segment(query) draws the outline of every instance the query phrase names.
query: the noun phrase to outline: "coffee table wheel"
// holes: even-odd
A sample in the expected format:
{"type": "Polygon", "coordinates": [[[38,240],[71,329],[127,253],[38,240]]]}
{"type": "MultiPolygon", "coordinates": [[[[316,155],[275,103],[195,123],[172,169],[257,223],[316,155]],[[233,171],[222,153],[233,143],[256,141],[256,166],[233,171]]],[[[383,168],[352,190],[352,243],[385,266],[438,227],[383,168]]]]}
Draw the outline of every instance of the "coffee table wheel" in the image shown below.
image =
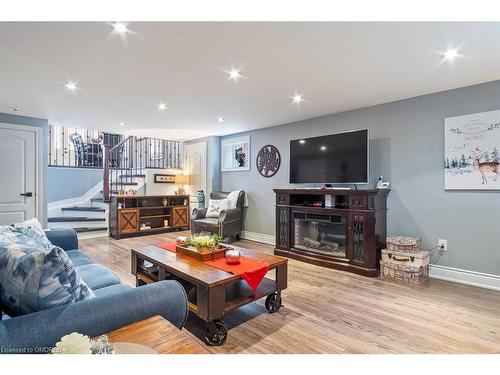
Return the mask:
{"type": "Polygon", "coordinates": [[[208,345],[215,346],[219,346],[224,344],[227,338],[227,328],[224,322],[217,319],[211,322],[207,322],[205,332],[205,340],[208,345]]]}
{"type": "Polygon", "coordinates": [[[273,313],[278,312],[281,306],[281,296],[277,292],[267,296],[265,303],[265,306],[267,310],[271,313],[273,313]]]}

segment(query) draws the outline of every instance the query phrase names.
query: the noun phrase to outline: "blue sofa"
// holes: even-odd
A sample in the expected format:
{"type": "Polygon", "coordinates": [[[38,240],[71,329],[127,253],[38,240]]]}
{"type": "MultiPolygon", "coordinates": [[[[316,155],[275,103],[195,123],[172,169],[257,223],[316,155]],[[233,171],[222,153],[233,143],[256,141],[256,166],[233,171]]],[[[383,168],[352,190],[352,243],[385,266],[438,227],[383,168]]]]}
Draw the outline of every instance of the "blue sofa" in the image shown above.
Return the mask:
{"type": "Polygon", "coordinates": [[[73,332],[77,332],[91,336],[95,336],[107,333],[137,321],[143,320],[156,315],[163,316],[181,330],[188,316],[187,296],[184,289],[177,281],[164,281],[136,288],[132,288],[121,283],[117,276],[104,266],[92,263],[86,255],[78,249],[78,240],[75,231],[71,229],[46,230],[47,238],[55,245],[65,250],[83,280],[96,293],[96,298],[91,299],[12,318],[4,315],[0,323],[0,353],[31,352],[43,352],[52,347],[63,336],[73,332]]]}

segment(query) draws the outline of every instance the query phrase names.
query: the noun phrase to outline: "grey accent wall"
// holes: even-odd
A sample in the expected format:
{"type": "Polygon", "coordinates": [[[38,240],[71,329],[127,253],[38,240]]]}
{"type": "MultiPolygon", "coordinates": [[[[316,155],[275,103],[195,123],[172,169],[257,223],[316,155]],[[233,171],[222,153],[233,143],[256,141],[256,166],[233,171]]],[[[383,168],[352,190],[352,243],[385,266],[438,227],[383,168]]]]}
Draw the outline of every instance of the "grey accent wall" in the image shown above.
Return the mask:
{"type": "Polygon", "coordinates": [[[47,181],[48,191],[48,202],[53,202],[64,199],[80,197],[88,191],[100,181],[103,179],[103,169],[83,168],[51,167],[48,167],[47,181]]]}
{"type": "Polygon", "coordinates": [[[5,113],[0,113],[0,122],[17,125],[32,126],[42,128],[42,157],[43,164],[42,179],[42,186],[43,190],[42,195],[42,211],[39,216],[38,220],[42,223],[43,227],[47,227],[47,176],[48,154],[48,120],[44,119],[22,116],[5,113]]]}
{"type": "Polygon", "coordinates": [[[244,189],[248,191],[249,203],[244,230],[271,235],[275,234],[274,194],[272,188],[302,187],[311,185],[292,185],[288,183],[289,173],[289,140],[365,128],[370,128],[370,178],[373,186],[378,176],[382,175],[392,184],[388,202],[388,234],[407,234],[421,237],[426,250],[436,246],[438,238],[447,239],[449,252],[438,260],[437,264],[479,272],[500,275],[500,192],[470,191],[445,191],[443,165],[444,145],[444,118],[500,109],[500,80],[487,83],[322,117],[249,132],[251,139],[251,170],[247,172],[222,172],[222,190],[244,189]],[[281,151],[282,165],[277,175],[269,179],[261,177],[255,169],[255,158],[259,149],[266,144],[274,144],[281,151]]]}

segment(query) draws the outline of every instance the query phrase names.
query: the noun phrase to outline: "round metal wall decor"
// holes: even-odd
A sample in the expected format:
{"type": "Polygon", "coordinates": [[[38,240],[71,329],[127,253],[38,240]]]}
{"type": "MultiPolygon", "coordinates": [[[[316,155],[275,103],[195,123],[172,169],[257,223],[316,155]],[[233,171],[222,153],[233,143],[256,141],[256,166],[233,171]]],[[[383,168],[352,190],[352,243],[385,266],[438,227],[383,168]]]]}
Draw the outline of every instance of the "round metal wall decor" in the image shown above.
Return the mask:
{"type": "Polygon", "coordinates": [[[271,177],[275,175],[279,169],[281,162],[281,157],[279,151],[275,146],[271,145],[264,145],[260,150],[257,156],[256,161],[256,166],[258,171],[262,176],[267,178],[271,177]]]}

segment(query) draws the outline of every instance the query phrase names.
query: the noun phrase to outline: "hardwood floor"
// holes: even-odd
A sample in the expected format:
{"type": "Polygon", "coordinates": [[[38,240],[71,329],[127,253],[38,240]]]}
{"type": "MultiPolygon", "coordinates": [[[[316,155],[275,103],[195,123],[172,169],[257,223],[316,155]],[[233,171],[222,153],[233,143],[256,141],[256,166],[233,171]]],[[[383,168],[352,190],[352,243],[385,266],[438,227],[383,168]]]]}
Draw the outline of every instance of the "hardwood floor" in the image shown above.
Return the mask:
{"type": "MultiPolygon", "coordinates": [[[[289,259],[289,277],[288,288],[283,293],[283,306],[277,314],[268,314],[262,300],[246,306],[224,318],[229,330],[227,342],[221,347],[206,347],[210,353],[500,353],[500,292],[493,291],[437,280],[431,280],[418,287],[412,287],[320,267],[289,259]]],[[[80,246],[95,262],[104,264],[113,270],[124,283],[135,285],[134,279],[130,272],[130,248],[137,244],[150,244],[175,238],[188,232],[175,233],[116,240],[107,237],[80,240],[80,246]]],[[[195,317],[190,317],[186,327],[189,333],[201,338],[203,324],[195,317]]],[[[272,253],[272,246],[244,240],[237,245],[272,253]]]]}

